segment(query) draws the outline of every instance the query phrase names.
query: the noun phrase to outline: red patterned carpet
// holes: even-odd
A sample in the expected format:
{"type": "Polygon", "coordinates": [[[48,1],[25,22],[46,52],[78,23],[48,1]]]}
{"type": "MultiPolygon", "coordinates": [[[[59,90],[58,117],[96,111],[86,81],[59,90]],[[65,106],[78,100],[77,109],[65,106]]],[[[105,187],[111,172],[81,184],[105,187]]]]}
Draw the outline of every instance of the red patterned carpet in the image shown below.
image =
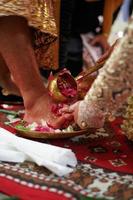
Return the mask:
{"type": "MultiPolygon", "coordinates": [[[[72,138],[68,139],[48,140],[42,141],[63,147],[70,148],[74,151],[76,155],[78,160],[78,164],[76,168],[73,173],[68,176],[60,178],[56,176],[47,170],[43,167],[39,167],[33,163],[26,162],[22,164],[15,164],[0,162],[0,192],[7,193],[5,194],[16,196],[23,200],[41,200],[45,199],[50,200],[58,200],[79,199],[92,197],[94,199],[100,198],[105,199],[124,200],[133,199],[133,143],[127,140],[127,138],[122,133],[120,127],[122,121],[120,117],[117,117],[113,122],[105,124],[104,128],[96,130],[92,129],[85,135],[79,136],[72,138]]],[[[0,116],[1,121],[1,125],[5,127],[4,123],[6,120],[6,115],[1,113],[0,116]]],[[[11,110],[20,108],[14,107],[10,107],[11,110]]],[[[11,129],[10,128],[6,126],[7,129],[11,129]]]]}

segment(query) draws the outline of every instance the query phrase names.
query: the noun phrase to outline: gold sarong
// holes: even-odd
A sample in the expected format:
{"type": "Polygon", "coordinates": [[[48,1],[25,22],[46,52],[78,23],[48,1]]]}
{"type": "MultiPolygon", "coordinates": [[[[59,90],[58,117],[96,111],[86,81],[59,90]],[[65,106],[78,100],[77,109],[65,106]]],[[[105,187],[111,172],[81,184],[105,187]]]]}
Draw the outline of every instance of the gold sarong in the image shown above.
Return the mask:
{"type": "Polygon", "coordinates": [[[33,45],[38,64],[41,67],[56,69],[58,66],[58,57],[56,53],[57,51],[57,43],[56,38],[57,40],[57,34],[56,23],[54,15],[55,11],[54,10],[54,4],[53,0],[1,0],[0,3],[0,17],[4,16],[8,16],[15,15],[24,17],[27,19],[28,23],[32,30],[33,38],[33,45]]]}

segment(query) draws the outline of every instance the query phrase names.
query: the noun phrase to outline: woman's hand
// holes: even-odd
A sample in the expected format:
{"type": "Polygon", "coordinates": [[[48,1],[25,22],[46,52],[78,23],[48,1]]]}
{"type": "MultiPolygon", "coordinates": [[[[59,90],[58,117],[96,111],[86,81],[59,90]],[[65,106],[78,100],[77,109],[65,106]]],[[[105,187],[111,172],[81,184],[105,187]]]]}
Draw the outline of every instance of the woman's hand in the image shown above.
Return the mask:
{"type": "Polygon", "coordinates": [[[54,119],[49,120],[48,125],[53,128],[56,129],[62,129],[67,128],[70,124],[74,123],[74,117],[72,113],[66,114],[68,113],[64,114],[61,116],[53,120],[54,119]]]}
{"type": "Polygon", "coordinates": [[[64,115],[62,116],[65,116],[65,113],[66,113],[72,116],[73,115],[74,120],[77,125],[82,129],[89,128],[99,128],[103,127],[105,119],[105,114],[99,107],[96,103],[91,100],[90,101],[82,100],[83,101],[79,101],[74,104],[73,105],[64,107],[61,111],[64,112],[64,115]]]}
{"type": "Polygon", "coordinates": [[[95,101],[94,103],[91,99],[90,101],[83,100],[77,102],[72,105],[69,106],[67,105],[60,109],[61,115],[60,117],[52,122],[51,123],[53,128],[65,128],[70,124],[74,123],[75,122],[81,129],[90,128],[99,128],[103,127],[105,119],[105,114],[99,107],[95,101]]]}
{"type": "Polygon", "coordinates": [[[110,46],[107,40],[107,36],[103,35],[105,34],[102,34],[95,36],[93,40],[92,38],[91,45],[95,46],[98,45],[100,45],[102,47],[103,51],[103,53],[107,51],[108,50],[110,46]]]}

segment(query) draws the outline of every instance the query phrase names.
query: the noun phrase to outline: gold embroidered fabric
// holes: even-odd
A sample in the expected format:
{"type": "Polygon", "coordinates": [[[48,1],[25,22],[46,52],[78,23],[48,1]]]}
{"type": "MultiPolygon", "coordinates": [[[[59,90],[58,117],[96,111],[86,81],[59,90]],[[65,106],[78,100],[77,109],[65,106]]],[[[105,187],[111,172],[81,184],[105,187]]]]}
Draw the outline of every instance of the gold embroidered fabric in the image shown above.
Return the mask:
{"type": "MultiPolygon", "coordinates": [[[[86,95],[84,100],[81,102],[83,103],[85,108],[83,110],[83,106],[79,107],[78,118],[79,116],[79,122],[81,123],[82,121],[88,125],[89,127],[90,123],[89,119],[90,115],[90,109],[91,103],[96,104],[97,106],[97,110],[99,109],[105,113],[107,115],[112,114],[110,115],[114,115],[115,113],[122,105],[130,95],[133,95],[133,15],[132,17],[129,24],[128,25],[125,36],[123,37],[119,43],[115,48],[112,54],[104,66],[100,71],[99,74],[92,85],[92,86],[86,95]]],[[[129,105],[133,107],[133,97],[129,105]]],[[[97,113],[94,114],[97,116],[97,113]]]]}
{"type": "Polygon", "coordinates": [[[51,48],[50,45],[51,44],[55,51],[57,34],[55,18],[54,17],[54,7],[53,0],[0,0],[0,17],[5,16],[15,15],[25,17],[27,20],[30,27],[34,28],[33,34],[34,42],[34,47],[37,60],[40,66],[50,67],[57,68],[57,59],[59,58],[53,58],[55,57],[54,52],[51,48]],[[48,58],[48,61],[43,58],[48,58]]]}
{"type": "Polygon", "coordinates": [[[86,96],[85,101],[92,99],[98,103],[98,104],[103,110],[108,111],[113,113],[114,112],[124,103],[126,98],[132,93],[133,93],[133,16],[132,16],[125,35],[121,40],[119,44],[117,45],[112,54],[108,60],[105,65],[101,70],[93,85],[90,90],[86,96]]]}
{"type": "Polygon", "coordinates": [[[128,105],[126,111],[126,112],[123,117],[124,117],[123,123],[121,127],[123,131],[123,132],[127,137],[128,139],[133,141],[133,95],[129,97],[128,100],[128,105]]]}

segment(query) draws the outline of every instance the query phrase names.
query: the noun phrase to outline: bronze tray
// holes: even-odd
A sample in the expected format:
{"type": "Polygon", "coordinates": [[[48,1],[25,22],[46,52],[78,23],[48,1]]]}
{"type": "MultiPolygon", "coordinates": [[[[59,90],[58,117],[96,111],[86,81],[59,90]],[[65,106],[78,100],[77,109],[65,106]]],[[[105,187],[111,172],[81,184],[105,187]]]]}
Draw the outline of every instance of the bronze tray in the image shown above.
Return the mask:
{"type": "Polygon", "coordinates": [[[81,135],[86,134],[88,131],[88,129],[86,129],[70,132],[45,132],[38,131],[24,130],[24,131],[14,127],[14,128],[16,131],[18,136],[29,138],[40,139],[53,139],[68,138],[81,135]]]}

